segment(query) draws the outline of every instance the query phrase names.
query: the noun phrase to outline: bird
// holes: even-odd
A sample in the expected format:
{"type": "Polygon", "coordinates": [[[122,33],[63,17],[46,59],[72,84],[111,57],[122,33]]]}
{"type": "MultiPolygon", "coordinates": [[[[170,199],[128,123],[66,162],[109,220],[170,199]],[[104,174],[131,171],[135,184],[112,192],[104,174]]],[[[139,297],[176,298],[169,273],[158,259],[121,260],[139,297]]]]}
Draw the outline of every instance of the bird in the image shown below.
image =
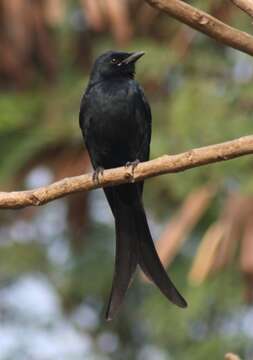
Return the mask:
{"type": "MultiPolygon", "coordinates": [[[[94,170],[93,180],[98,181],[104,170],[122,166],[131,167],[132,172],[140,162],[149,160],[151,135],[151,125],[152,119],[150,107],[142,88],[135,79],[135,64],[144,55],[144,51],[130,52],[116,51],[110,50],[99,56],[95,61],[92,69],[87,87],[81,99],[79,118],[79,123],[83,137],[94,170]]],[[[115,220],[116,245],[115,256],[115,265],[111,291],[106,312],[106,320],[112,320],[120,308],[138,265],[148,278],[156,285],[169,301],[182,308],[187,306],[186,301],[173,284],[163,266],[156,251],[147,220],[142,200],[144,181],[131,183],[107,187],[103,189],[115,220]]]]}

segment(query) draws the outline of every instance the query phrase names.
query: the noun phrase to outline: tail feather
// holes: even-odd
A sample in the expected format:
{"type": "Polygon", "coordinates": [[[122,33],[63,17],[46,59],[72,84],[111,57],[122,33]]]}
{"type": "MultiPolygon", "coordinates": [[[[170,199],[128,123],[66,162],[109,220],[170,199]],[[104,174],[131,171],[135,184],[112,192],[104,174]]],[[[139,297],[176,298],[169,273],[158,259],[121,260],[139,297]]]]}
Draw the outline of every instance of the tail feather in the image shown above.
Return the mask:
{"type": "Polygon", "coordinates": [[[139,247],[138,252],[138,262],[140,266],[143,271],[147,276],[160,290],[171,302],[178,306],[183,308],[187,307],[187,303],[178,291],[168,276],[160,260],[155,248],[150,232],[147,222],[146,216],[143,207],[141,206],[138,212],[139,213],[138,220],[135,225],[138,227],[139,242],[138,243],[139,247]]]}
{"type": "Polygon", "coordinates": [[[115,268],[111,292],[106,313],[106,320],[111,320],[118,310],[124,298],[132,279],[137,266],[137,246],[135,232],[135,223],[133,217],[129,215],[129,207],[120,201],[116,194],[114,197],[114,202],[115,206],[114,211],[116,210],[115,224],[116,228],[116,245],[115,268]]]}
{"type": "Polygon", "coordinates": [[[123,301],[124,297],[133,277],[135,271],[138,263],[148,277],[170,301],[178,306],[183,308],[188,305],[169,278],[160,260],[156,251],[148,225],[145,213],[139,194],[137,187],[134,185],[125,185],[123,189],[121,185],[119,192],[116,188],[113,192],[113,199],[110,199],[110,204],[113,204],[113,212],[115,217],[116,233],[116,254],[114,275],[112,287],[106,314],[106,319],[111,321],[123,301]]]}

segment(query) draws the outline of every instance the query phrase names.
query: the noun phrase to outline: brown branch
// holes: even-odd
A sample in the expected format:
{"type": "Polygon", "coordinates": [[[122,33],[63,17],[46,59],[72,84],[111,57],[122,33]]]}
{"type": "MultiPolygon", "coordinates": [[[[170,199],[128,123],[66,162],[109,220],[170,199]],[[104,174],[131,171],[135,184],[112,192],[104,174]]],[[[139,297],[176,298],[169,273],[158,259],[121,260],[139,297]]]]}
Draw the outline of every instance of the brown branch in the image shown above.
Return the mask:
{"type": "Polygon", "coordinates": [[[253,17],[253,0],[231,0],[236,6],[252,17],[253,17]]]}
{"type": "Polygon", "coordinates": [[[221,21],[203,11],[199,10],[184,2],[180,0],[146,0],[150,5],[169,14],[171,16],[197,30],[207,35],[224,44],[246,53],[253,56],[253,37],[247,33],[238,30],[234,28],[227,25],[221,21]]]}
{"type": "Polygon", "coordinates": [[[105,187],[123,183],[139,181],[148,178],[168,173],[175,173],[208,164],[228,160],[249,154],[253,154],[253,135],[239,138],[231,141],[195,149],[176,155],[165,155],[153,160],[141,163],[136,167],[133,174],[130,168],[122,167],[114,169],[105,170],[103,175],[100,179],[99,184],[94,182],[92,178],[92,174],[87,174],[70,178],[66,178],[47,186],[33,190],[10,192],[0,192],[0,208],[17,208],[42,205],[54,200],[76,192],[86,191],[101,187],[105,187]]]}

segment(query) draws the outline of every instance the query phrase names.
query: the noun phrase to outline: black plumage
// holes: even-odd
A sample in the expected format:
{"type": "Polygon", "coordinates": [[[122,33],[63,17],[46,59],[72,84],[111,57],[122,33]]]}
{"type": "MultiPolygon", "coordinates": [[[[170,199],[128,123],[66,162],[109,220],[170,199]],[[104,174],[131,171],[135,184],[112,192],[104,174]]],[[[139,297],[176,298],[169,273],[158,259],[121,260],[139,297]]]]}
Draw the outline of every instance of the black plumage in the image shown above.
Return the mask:
{"type": "MultiPolygon", "coordinates": [[[[109,51],[99,57],[95,62],[87,88],[82,98],[79,117],[80,125],[88,152],[97,177],[102,170],[132,163],[134,167],[137,161],[145,161],[149,159],[149,151],[151,136],[151,113],[149,105],[139,84],[134,80],[135,68],[135,62],[145,53],[141,52],[132,53],[109,51]]],[[[169,300],[180,307],[187,307],[186,302],[173,285],[162,265],[156,252],[150,232],[142,202],[143,182],[133,184],[126,184],[103,189],[115,219],[116,237],[116,255],[114,277],[106,315],[106,319],[111,319],[119,308],[138,264],[144,272],[158,287],[169,300]]]]}

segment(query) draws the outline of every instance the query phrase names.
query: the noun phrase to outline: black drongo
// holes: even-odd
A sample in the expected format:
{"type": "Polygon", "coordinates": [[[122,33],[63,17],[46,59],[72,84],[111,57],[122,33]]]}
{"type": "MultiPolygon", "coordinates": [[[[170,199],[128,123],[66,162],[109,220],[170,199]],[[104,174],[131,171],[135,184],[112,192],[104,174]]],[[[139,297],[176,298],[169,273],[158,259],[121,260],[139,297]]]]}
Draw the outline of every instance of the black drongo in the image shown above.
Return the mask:
{"type": "MultiPolygon", "coordinates": [[[[149,151],[151,136],[151,114],[150,107],[138,82],[134,78],[136,61],[145,53],[141,52],[128,53],[124,52],[108,51],[96,59],[87,88],[82,98],[79,119],[85,143],[94,169],[94,179],[98,178],[103,169],[113,168],[125,165],[135,167],[139,161],[147,161],[149,157],[149,151]]],[[[108,320],[112,318],[121,304],[138,264],[152,282],[156,284],[163,294],[173,303],[181,307],[187,307],[186,302],[172,283],[162,265],[156,251],[149,228],[142,202],[143,182],[127,184],[104,188],[105,194],[115,219],[116,237],[116,255],[114,277],[106,316],[108,320]]]]}

